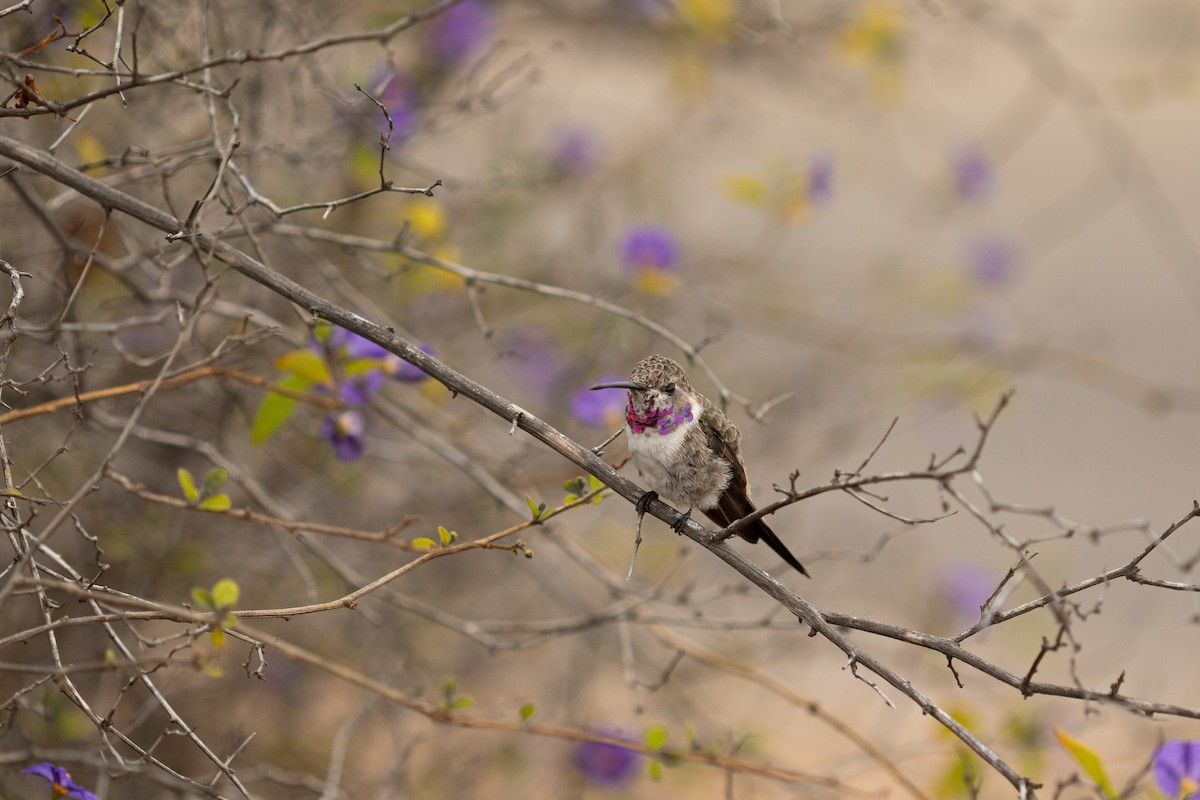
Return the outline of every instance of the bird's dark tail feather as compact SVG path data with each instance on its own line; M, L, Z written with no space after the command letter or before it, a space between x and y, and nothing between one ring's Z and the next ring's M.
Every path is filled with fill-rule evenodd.
M790 552L778 537L768 528L764 524L763 529L759 534L759 538L763 541L779 556L788 564L807 577L811 577L804 567Z
M756 543L761 540L767 543L769 547L789 565L807 577L811 577L804 567L791 553L765 522L759 519L738 531L737 535L749 542ZM712 509L704 511L705 515L723 528L729 525L736 520L753 512L754 508L748 501L736 508L722 504ZM731 499L728 492L722 500Z

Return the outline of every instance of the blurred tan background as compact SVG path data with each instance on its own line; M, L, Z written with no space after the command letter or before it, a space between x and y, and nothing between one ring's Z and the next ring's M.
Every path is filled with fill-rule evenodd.
M284 218L287 224L391 242L397 235L440 258L602 297L657 322L693 345L732 392L769 409L760 423L733 404L758 501L798 469L801 490L857 467L898 419L867 471L917 470L976 439L974 419L1014 389L984 451L979 470L995 501L1042 511L992 515L1017 540L1038 540L1034 565L1054 588L1122 565L1193 506L1200 392L1191 345L1200 322L1198 6L1181 0L1135 2L597 2L463 2L458 33L421 25L390 40L323 49L309 57L215 70L237 111L244 173L281 207L342 197L377 185L379 113L352 85L385 99L402 134L394 133L385 171L401 186L443 182L430 199L392 194ZM963 795L958 744L894 691L895 711L844 668L844 655L806 632L702 549L650 520L633 582L624 584L635 513L616 498L523 534L534 560L485 551L434 561L354 611L314 615L265 626L393 685L434 694L449 674L480 716L512 718L530 700L539 720L640 738L648 726L768 764L835 777L860 790L902 792L878 764L799 707L700 658L673 659L652 624L783 682L875 743L930 797ZM225 677L169 673L189 712L225 747L256 731L247 755L265 796L309 796L279 774L324 775L332 752L348 747L345 797L715 797L727 790L723 772L689 764L605 784L579 766L572 742L436 727L276 656L263 683L242 678L241 653L221 655ZM397 257L270 230L270 214L250 207L268 263L311 288L436 349L439 358L590 446L617 428L620 409L580 414L576 392L654 351L679 358L679 349L636 324L588 305L490 285L478 298L490 342L456 279ZM363 457L340 462L319 435L320 412L303 408L261 448L248 440L260 394L230 386L209 394L165 394L148 408L146 424L212 444L294 517L377 530L413 513L418 537L441 525L474 539L520 520L451 465L369 411ZM1017 559L966 513L912 527L834 493L783 510L771 524L815 577L784 574L763 547L743 550L820 607L945 635L959 630ZM285 607L337 597L354 571L368 581L406 556L338 540L324 556L266 528L142 506L109 483L80 512L114 566L110 582L140 596L181 603L190 587L234 576L248 608ZM852 638L910 679L1024 773L1053 786L1078 771L1052 735L1056 725L1097 749L1118 787L1144 767L1159 739L1195 737L1195 721L1141 718L1116 708L1021 694L959 664L961 690L940 656L856 632ZM177 85L102 100L57 148L58 156L182 215L212 178L212 119L226 141L233 116ZM1106 691L1123 671L1125 694L1199 708L1195 593L1119 584L1079 595L1078 652L1049 654L1037 678ZM385 391L519 496L557 505L576 469L480 410L425 383ZM376 3L337 9L302 3L208 6L213 51L273 49L389 23L401 9ZM154 375L126 357L162 351L174 332L167 322L75 342L94 388ZM238 354L251 371L276 376L275 358L306 341L304 316L233 273L218 281L218 297L272 315L282 333ZM192 5L140 7L144 71L198 60ZM135 279L186 294L199 286L194 264L173 264L161 237L118 217L111 255L144 254ZM1022 676L1057 626L1042 610L967 640L972 649ZM208 468L203 449L140 439L118 465L157 492L173 493L175 467ZM10 191L4 245L17 268L50 275L58 253ZM69 495L113 434L89 422L46 474L46 495ZM4 432L25 472L49 457L63 436L63 420L41 419ZM103 275L79 295L78 316L99 322L149 312ZM1185 526L1143 571L1188 585L1196 531ZM883 491L889 510L917 518L943 513L936 486L901 482ZM46 148L66 130L63 119L4 120L3 132ZM734 797L814 795L828 791L737 774ZM674 242L667 263L631 262L624 245L638 229ZM26 737L47 743L95 736L66 710ZM37 276L25 308L44 320L70 282ZM26 381L55 358L46 337L21 349L11 369ZM66 226L95 212L43 182L35 186ZM188 348L207 353L239 323L214 314ZM234 219L213 203L201 222L250 250ZM68 98L88 79L38 75L46 97ZM149 167L97 163L130 148L146 148ZM979 765L983 796L1012 796L1001 778ZM235 475L230 493L238 507L262 503ZM60 531L64 547L86 564L93 551ZM1003 608L1041 594L1021 582ZM184 746L168 745L185 769L200 770ZM58 45L38 57L80 67ZM717 388L693 367L693 383L713 395ZM80 658L103 646L79 637ZM63 380L38 400L71 392ZM112 698L120 680L93 687Z

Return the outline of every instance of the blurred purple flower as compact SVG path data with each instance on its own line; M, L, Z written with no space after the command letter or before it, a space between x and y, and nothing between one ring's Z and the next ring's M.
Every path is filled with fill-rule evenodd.
M364 418L360 412L353 410L345 410L326 417L321 424L319 435L333 446L336 455L340 460L347 461L357 460L363 453L364 446L363 437L365 427Z
M1159 788L1168 799L1185 798L1185 800L1200 800L1200 741L1169 740L1159 747L1154 757L1153 768L1154 777Z
M354 360L375 360L379 362L378 370L359 374L345 381L339 388L339 393L344 402L353 405L360 405L381 388L385 375L401 382L418 382L428 377L421 370L375 343L343 328L335 328L326 340L325 349L330 352L335 363ZM431 356L435 356L433 345L422 343L417 348Z
M824 206L830 204L833 194L834 162L833 157L826 153L820 153L812 156L809 162L807 194L808 200L815 205Z
M428 377L425 373L415 366L393 354L385 352L382 365L383 372L395 380L403 382L418 382ZM435 348L430 344L422 343L417 345L418 349L432 357L436 357Z
M335 327L330 333L326 341L329 350L340 356L343 352L350 359L369 359L382 358L388 355L388 351L381 346L359 335L341 327Z
M448 9L429 22L425 28L426 40L433 57L442 63L450 65L466 60L477 53L489 43L493 37L496 26L495 14L487 3L482 0L465 0Z
M346 404L352 406L360 406L369 402L370 398L382 388L384 381L384 375L379 370L371 370L343 380L338 384L338 397Z
M678 268L679 250L678 240L670 230L659 226L638 226L630 229L623 238L620 249L622 266L626 272L636 272L642 270L650 270L664 272L673 272Z
M984 234L974 238L968 245L966 259L970 274L979 284L998 287L1010 282L1016 272L1019 260L1017 250L1010 238L1001 234Z
M942 575L942 592L949 608L957 615L971 619L978 618L981 608L996 588L996 580L989 572L977 566L968 564L956 564L947 568Z
M537 326L523 326L505 333L501 338L500 345L502 353L521 386L534 392L543 397L548 397L559 391L567 372L568 366L562 355L560 347L549 332Z
M553 140L549 155L550 168L558 175L577 175L585 173L594 168L599 160L599 146L593 135L587 129L573 126L559 130Z
M599 379L576 391L572 397L571 406L574 417L587 426L601 428L610 426L624 419L627 393L615 390L592 391L590 385L626 380L625 376L614 373L607 373Z
M573 763L586 780L607 789L619 788L629 782L637 773L641 759L640 754L621 746L607 743L582 742L575 747L572 758ZM602 734L618 738L618 734L602 730Z
M951 167L956 191L962 198L974 201L982 201L988 199L994 190L995 179L991 166L982 152L972 147L960 151L952 160Z
M397 73L385 81L374 96L387 110L392 122L392 131L389 143L393 146L398 146L411 137L416 131L419 121L419 111L417 107L417 94L411 78L407 74ZM388 121L372 102L368 112L373 113L380 135L388 132Z
M46 761L22 770L26 774L34 775L45 779L50 785L52 798L67 797L76 800L98 800L95 794L76 784L71 778L66 768L52 765Z

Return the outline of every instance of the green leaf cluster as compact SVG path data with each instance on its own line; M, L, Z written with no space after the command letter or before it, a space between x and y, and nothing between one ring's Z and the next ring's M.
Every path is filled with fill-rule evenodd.
M413 547L420 550L430 550L448 546L457 540L458 536L457 532L449 530L443 526L438 526L437 530L438 536L438 540L426 537L420 537L412 540Z
M194 477L187 468L180 467L177 471L177 479L185 497L189 504L201 509L212 511L224 511L230 509L232 504L228 495L220 491L225 485L228 479L228 472L224 468L218 467L212 469L205 476L202 486L198 488Z
M461 695L457 693L457 684L456 679L452 676L447 676L443 679L442 686L443 700L441 706L442 710L446 712L452 712L458 710L464 710L474 706L474 702L473 698L467 695Z
M283 373L277 382L280 387L300 392L307 391L316 385L333 386L333 378L328 362L312 349L302 348L290 351L276 359L275 366ZM262 445L294 414L298 401L295 397L275 392L267 392L260 403L251 427L251 441L256 445ZM316 333L318 339L327 338L329 329L325 327ZM347 365L347 370L355 366L358 362ZM368 371L364 367L355 367L361 371Z
M199 610L211 612L217 618L217 622L210 635L214 646L220 648L224 646L225 630L236 628L236 618L230 611L236 605L240 595L240 588L234 579L225 578L216 582L212 588L194 587L191 591L191 598L194 606Z
M682 762L677 753L668 751L666 747L669 736L668 729L663 725L653 725L646 730L643 737L643 743L651 753L652 757L647 763L647 773L651 779L657 781L662 778L664 766L674 766Z
M543 518L547 509L546 503L538 503L528 496L526 498L527 503L532 515L532 521L536 522Z
M578 477L563 484L563 488L566 492L563 501L564 505L575 502L583 495L593 491L597 492L590 502L598 505L604 498L613 494L612 489L607 489L602 481L591 474Z

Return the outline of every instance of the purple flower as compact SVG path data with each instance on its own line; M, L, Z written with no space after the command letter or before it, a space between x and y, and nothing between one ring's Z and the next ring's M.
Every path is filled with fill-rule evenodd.
M1200 741L1169 740L1159 747L1154 757L1153 770L1156 783L1163 794L1172 799L1179 798L1186 800L1200 800Z
M542 328L531 325L516 328L501 336L500 346L505 365L522 387L544 397L553 397L561 390L568 366L563 357L561 349L551 333Z
M622 421L624 417L627 393L609 390L605 391L593 391L586 386L573 393L571 404L572 412L575 418L587 426L601 428L610 427ZM598 383L607 383L625 380L625 376L608 372L597 381L591 382L588 386Z
M364 418L360 412L353 410L345 410L326 417L321 424L319 435L333 446L336 456L342 461L353 461L362 456L364 447L363 436L365 427Z
M380 359L388 356L388 351L380 345L346 329L338 327L332 330L327 340L329 349L335 351L343 351L346 356L351 359Z
M680 247L673 233L664 227L654 226L641 226L629 229L622 241L620 250L622 265L626 272L636 272L644 270L671 272L677 270Z
M428 377L425 373L415 366L393 354L386 352L382 362L382 371L397 381L406 382L419 382ZM436 357L436 352L432 345L425 343L420 343L417 348L431 357Z
M415 133L419 122L419 111L417 107L417 95L411 77L403 73L397 73L373 83L378 89L372 94L387 110L392 122L392 130L389 142L393 147L404 142ZM366 105L366 111L375 117L378 132L385 135L388 131L388 121L373 102Z
M943 595L948 606L957 616L971 619L978 618L981 608L996 587L996 580L989 572L977 566L968 564L956 564L946 569L941 577L943 583L942 588Z
M982 152L974 148L968 148L959 152L952 160L951 165L955 188L959 195L965 199L976 201L986 200L993 193L995 180L992 169Z
M47 762L43 762L23 770L25 774L35 775L44 779L50 784L53 798L64 797L74 798L76 800L98 800L95 794L76 784L71 778L66 768L52 765Z
M1018 264L1018 253L1010 238L1000 234L985 234L976 237L967 247L966 259L970 274L979 283L988 286L1000 286L1009 282L1015 274Z
M809 163L807 193L808 200L815 205L824 206L831 202L833 193L834 163L833 157L826 153L821 153L811 156Z
M615 744L591 742L581 742L575 747L572 758L573 763L586 780L607 789L614 789L625 785L638 771L641 758L640 754Z
M426 41L433 57L444 64L454 64L465 60L476 54L490 42L494 35L496 24L495 14L484 0L464 0L434 18L425 28Z
M384 381L384 377L379 370L372 370L341 381L338 385L338 397L346 404L352 406L361 406L369 402L370 398L382 388Z
M383 386L385 375L401 382L418 382L428 377L420 369L392 353L380 345L343 328L335 328L326 340L324 350L328 352L334 364L362 360L379 362L376 369L359 372L339 383L338 393L342 400L350 405L362 405ZM422 343L417 348L431 356L435 356L433 345Z

